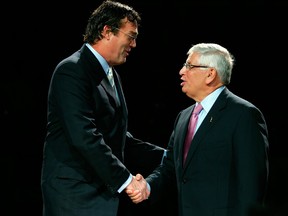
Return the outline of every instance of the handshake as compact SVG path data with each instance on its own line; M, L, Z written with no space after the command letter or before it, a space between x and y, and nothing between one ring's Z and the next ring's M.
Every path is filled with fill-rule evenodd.
M150 194L150 192L147 186L147 183L143 176L140 174L135 175L137 176L133 176L131 183L125 188L125 191L130 198L132 202L136 204L142 202L143 200L147 200Z

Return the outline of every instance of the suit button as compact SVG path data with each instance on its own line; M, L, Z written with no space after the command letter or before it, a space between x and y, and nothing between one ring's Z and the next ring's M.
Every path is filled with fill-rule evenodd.
M185 184L187 182L186 179L183 179L182 182L182 184Z

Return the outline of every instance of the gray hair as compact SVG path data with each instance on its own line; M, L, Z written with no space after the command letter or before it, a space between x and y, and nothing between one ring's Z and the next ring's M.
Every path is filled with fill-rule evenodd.
M200 44L193 45L189 50L187 53L189 55L193 53L195 53L199 54L199 57L198 64L205 66L208 66L216 69L219 77L223 84L225 85L229 84L231 79L232 69L234 65L235 60L233 55L225 48L217 44L213 43L198 43Z

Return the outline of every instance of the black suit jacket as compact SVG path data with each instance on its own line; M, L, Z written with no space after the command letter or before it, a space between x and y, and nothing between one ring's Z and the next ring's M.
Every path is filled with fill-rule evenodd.
M48 114L47 135L45 140L41 182L43 194L44 207L43 211L45 216L70 216L113 215L117 214L119 198L117 191L128 178L130 171L124 164L124 151L130 152L143 159L134 161L135 166L143 167L143 163L155 168L160 162L163 154L163 148L134 138L127 130L127 108L119 77L114 69L114 76L121 104L116 102L116 95L109 83L106 75L97 59L84 44L81 49L59 63L54 71L49 88L48 99Z
M202 216L247 216L250 208L263 202L266 193L268 170L268 158L267 154L268 146L268 134L266 124L263 116L259 109L247 101L242 99L235 95L225 88L219 96L198 129L192 141L185 165L183 165L183 145L185 138L189 119L195 105L191 106L179 113L176 119L173 131L169 141L167 158L164 161L164 165L147 178L152 188L150 200L157 199L173 182L177 182L179 213L180 216L189 216L193 215Z

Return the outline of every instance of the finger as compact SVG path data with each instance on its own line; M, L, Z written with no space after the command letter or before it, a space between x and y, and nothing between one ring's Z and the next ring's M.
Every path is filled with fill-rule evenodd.
M142 194L137 194L136 196L132 197L129 198L131 199L133 203L139 203L145 199L140 195Z
M127 189L124 191L128 194L133 194L133 190L129 189Z
M141 194L141 191L139 190L133 190L135 191L129 190L130 191L127 190L126 192L129 197L134 197L139 194Z

